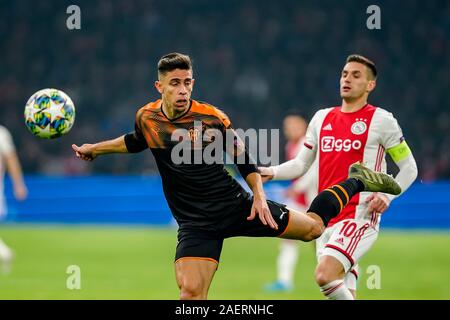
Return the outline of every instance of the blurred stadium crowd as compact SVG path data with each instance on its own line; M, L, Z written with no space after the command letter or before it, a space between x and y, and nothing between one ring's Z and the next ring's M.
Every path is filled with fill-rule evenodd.
M374 59L379 69L378 87L369 99L371 103L391 110L399 121L419 165L420 178L425 181L450 178L450 2L446 0L424 1L376 1L381 10L381 30L368 30L366 8L372 3L365 1L300 1L216 0L160 1L156 0L76 1L81 10L81 30L67 30L67 5L74 4L66 1L22 1L0 1L0 123L12 131L26 173L64 174L111 173L117 174L155 172L155 166L150 153L133 157L109 156L90 164L82 163L73 157L70 145L114 137L133 130L135 110L158 96L153 86L156 75L156 63L161 55L174 51L189 53L194 60L194 76L197 80L193 97L217 105L229 115L237 128L280 128L285 110L296 108L310 118L317 109L339 104L339 81L340 71L348 54L360 53ZM41 140L28 133L23 122L23 108L29 96L37 90L46 87L60 88L71 96L77 109L77 121L68 136L52 141Z

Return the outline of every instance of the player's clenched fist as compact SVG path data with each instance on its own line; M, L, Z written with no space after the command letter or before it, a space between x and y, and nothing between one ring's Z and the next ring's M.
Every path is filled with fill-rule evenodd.
M72 148L74 151L77 157L81 159L86 161L90 161L94 160L97 156L94 152L93 144L84 144L80 147L74 144L72 144Z
M389 201L388 197L383 194L377 193L372 193L366 200L365 202L368 203L368 212L371 213L375 212L376 213L384 213L388 208L390 204L390 199Z

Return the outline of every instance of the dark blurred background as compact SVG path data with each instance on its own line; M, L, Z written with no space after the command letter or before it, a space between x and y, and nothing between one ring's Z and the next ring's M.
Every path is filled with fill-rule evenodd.
M159 97L153 86L156 76L156 63L162 55L175 51L186 53L193 57L196 82L193 98L209 102L225 111L231 118L236 128L280 128L284 112L296 107L310 118L317 109L340 104L339 91L339 75L348 54L360 53L374 60L379 70L378 86L368 101L394 113L418 162L420 179L427 181L450 178L450 1L330 1L258 1L254 0L140 1L119 0L115 1L0 1L0 123L12 132L26 173L75 175L94 173L130 174L157 173L150 151L133 157L107 156L87 165L73 156L70 145L112 138L133 130L135 113L138 108ZM71 96L77 109L77 119L71 132L65 137L50 141L39 139L28 133L23 121L23 107L33 92L46 87L60 88ZM81 8L81 30L68 30L66 26L66 8L73 3ZM377 4L381 10L381 30L369 30L366 26L367 6Z

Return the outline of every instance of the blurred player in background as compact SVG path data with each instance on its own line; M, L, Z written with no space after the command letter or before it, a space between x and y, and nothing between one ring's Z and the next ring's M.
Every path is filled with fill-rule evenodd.
M277 260L277 280L265 286L265 290L269 292L278 292L289 291L293 289L295 271L299 254L299 242L294 240L282 239L280 246L280 251ZM287 206L301 212L306 212L317 193L317 173L314 169L314 163L304 176L293 181L285 193L285 202ZM283 129L284 135L287 141L285 148L285 152L287 160L294 159L305 140L305 136L308 124L304 117L299 113L294 110L290 110L287 114L283 121Z
M319 172L318 183L320 192L347 176L350 165L356 161L362 161L370 168L376 171L386 172L385 152L389 154L400 170L395 178L404 193L417 177L417 168L415 160L403 136L402 131L392 113L367 103L369 94L375 89L376 83L377 71L374 63L361 55L350 55L347 60L340 77L340 93L343 105L317 111L308 128L304 145L294 159L278 166L259 169L264 179L293 179L303 176L317 157ZM374 243L378 237L380 216L389 206L394 197L380 193L362 193L349 198L349 205L336 217L331 220L322 236L316 241L318 261L315 277L322 293L329 299L350 300L356 298L356 286L358 262Z
M0 125L0 221L6 214L6 202L4 198L4 179L5 169L7 170L13 184L14 195L16 199L21 201L27 198L27 189L25 185L19 160L16 153L12 137L8 130L4 127ZM13 257L13 251L0 239L0 263L2 267L2 271L6 273L10 271L11 264Z
M154 84L162 98L141 107L136 114L134 132L109 140L93 144L71 145L76 156L90 162L100 155L111 153L135 153L150 149L154 156L161 176L165 196L172 213L178 224L178 241L175 257L175 273L180 292L180 299L206 299L211 282L218 266L224 239L239 236L261 237L270 236L310 241L320 236L329 220L336 216L347 203L343 195L322 193L315 198L307 214L297 212L283 205L266 199L258 169L237 137L227 116L214 106L191 99L194 83L191 57L178 53L171 53L161 58L158 64L158 79ZM365 190L388 190L396 195L402 190L389 176L369 171L372 176L367 178L361 174L369 169L355 166L356 172L336 186L353 195ZM227 173L221 160L207 163L203 153L218 139L223 139L231 132L231 146L220 144L220 159L224 148L234 158L239 157L245 161L237 162L238 169L252 191L253 196L248 193ZM180 142L191 147L185 151L190 161L175 162L173 151L180 147ZM201 159L191 159L200 151ZM216 136L206 129L212 129Z

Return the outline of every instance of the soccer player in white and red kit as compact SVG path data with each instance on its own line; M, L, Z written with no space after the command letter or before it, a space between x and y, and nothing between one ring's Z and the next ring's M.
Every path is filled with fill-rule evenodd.
M294 159L277 166L260 169L261 174L268 179L288 180L303 176L317 157L318 169L318 192L322 191L348 176L349 166L357 161L364 162L367 167L376 171L386 172L385 153L389 154L400 170L395 178L404 193L417 177L417 167L413 156L403 136L402 131L392 113L368 103L368 95L375 89L377 73L375 63L360 55L350 55L347 60L340 77L340 92L343 105L320 110L314 116L309 125L304 145ZM379 230L380 216L388 207L394 196L377 193L363 192L349 199L349 203L340 214L331 220L322 236L317 241L317 249L318 265L316 269L315 278L323 293L328 299L350 300L356 298L356 286L358 262L374 243L377 238Z

